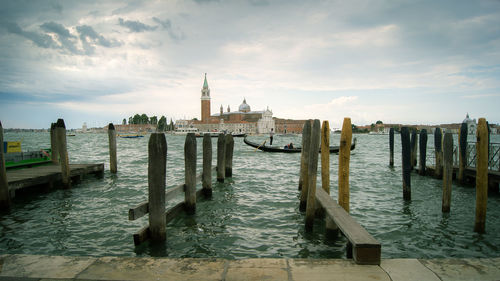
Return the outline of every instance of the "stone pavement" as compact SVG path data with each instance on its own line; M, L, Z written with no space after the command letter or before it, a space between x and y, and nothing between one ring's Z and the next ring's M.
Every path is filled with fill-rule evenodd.
M478 259L433 259L429 260L409 259L390 259L382 260L381 266L371 265L356 265L352 260L328 259L246 259L238 260L186 258L182 259L167 258L103 257L42 256L38 255L0 255L0 280L24 280L28 281L39 280L290 280L297 281L304 280L308 281L325 280L385 280L389 281L408 280L500 280L500 258Z

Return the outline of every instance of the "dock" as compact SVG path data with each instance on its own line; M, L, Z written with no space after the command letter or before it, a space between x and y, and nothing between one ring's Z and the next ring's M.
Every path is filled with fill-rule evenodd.
M357 265L353 260L333 259L324 259L320 260L310 259L274 258L232 260L214 258L164 258L142 257L82 257L27 255L0 255L0 280L139 280L291 280L295 281L306 280L385 280L389 281L428 280L436 281L447 280L498 280L500 273L498 265L500 258L450 259L383 259L380 265Z
M60 184L62 187L62 179L61 168L59 165L51 164L43 165L20 169L11 169L7 170L7 179L11 198L15 197L16 192L29 188L37 186L44 186L49 189L58 188ZM86 175L93 174L99 177L103 177L104 167L103 163L98 164L70 164L70 176L72 181L75 182L81 181Z

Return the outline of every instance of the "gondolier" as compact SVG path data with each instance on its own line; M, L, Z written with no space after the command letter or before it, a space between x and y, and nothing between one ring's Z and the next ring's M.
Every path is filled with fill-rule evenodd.
M273 128L271 128L270 135L270 145L272 145L274 132L273 133Z

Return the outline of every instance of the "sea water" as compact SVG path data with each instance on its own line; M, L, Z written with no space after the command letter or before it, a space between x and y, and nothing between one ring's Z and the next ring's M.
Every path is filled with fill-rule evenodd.
M25 254L102 256L138 256L246 258L264 257L273 258L345 258L345 238L341 236L336 241L326 238L323 219L316 219L313 232L304 231L304 213L300 212L298 184L301 154L269 153L258 151L244 144L242 138L235 138L233 166L233 176L222 183L213 182L213 198L198 200L195 216L181 215L167 225L167 242L158 244L146 243L134 247L132 235L148 223L147 216L135 221L128 221L128 210L147 199L147 148L149 136L135 139L117 139L118 155L118 174L109 174L108 134L79 134L67 138L70 163L105 163L106 170L102 179L89 176L69 190L54 190L15 198L11 213L0 215L0 253ZM498 194L489 194L485 235L473 232L475 214L475 190L473 186L463 186L453 182L451 212L445 215L441 211L442 181L412 173L411 184L412 200L403 201L400 135L395 136L395 167L389 167L388 135L354 135L357 139L356 149L350 153L350 214L382 244L382 258L496 257L500 248L500 228L498 221L500 214L500 198ZM184 136L167 135L167 189L184 182ZM5 133L4 140L23 140L23 151L50 147L49 133ZM338 154L330 154L331 197L337 199ZM291 142L300 146L302 136L285 136L275 135L273 143L282 146ZM202 167L202 139L197 139L198 174ZM433 136L428 136L428 155L433 154ZM249 136L252 141L261 143L267 136ZM216 138L212 138L214 165L216 161ZM340 136L332 134L331 145L338 145Z

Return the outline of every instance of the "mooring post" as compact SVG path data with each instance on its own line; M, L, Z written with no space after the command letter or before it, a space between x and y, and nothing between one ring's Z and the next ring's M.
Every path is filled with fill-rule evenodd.
M116 131L114 125L111 123L109 123L108 128L109 149L110 161L110 172L113 173L117 173L117 152L116 135Z
M437 178L441 178L443 171L443 158L442 137L442 132L441 130L438 126L435 130L434 135L435 158L435 177ZM451 158L452 160L451 165L453 165L453 141L452 139Z
M302 180L301 184L299 181L299 189L301 189L299 209L301 212L306 210L308 190L308 166L310 154L309 151L311 140L311 120L307 120L304 124L302 135L302 139L301 162L301 172L300 177Z
M467 124L462 122L461 127L459 133L459 168L457 178L460 183L464 183L465 181L465 175L464 175L467 159L467 139L468 133Z
M417 148L418 138L417 129L415 128L413 128L411 132L411 137L410 141L411 149L411 169L414 169L417 164Z
M202 183L202 188L204 196L208 197L212 197L212 146L211 137L209 133L205 133L203 137L203 160Z
M402 166L403 192L403 200L411 200L411 172L412 168L411 161L411 150L409 130L408 127L401 127L401 134L402 156Z
M59 163L59 154L57 148L58 148L56 135L55 133L56 123L51 123L50 137L51 143L51 157L52 163L58 165Z
M314 218L316 209L315 210L316 192L317 169L318 161L318 151L320 148L320 121L317 119L315 119L312 126L309 151L308 176L308 187L306 211L305 226L306 230L310 231L313 227Z
M0 152L0 211L9 211L11 207L11 202L6 171L4 152L3 135L3 127L0 120L0 145L1 143Z
M330 144L330 130L328 121L323 121L321 131L321 172L322 186L323 190L325 190L327 194L330 194L330 154L329 150ZM334 221L326 215L325 222L326 230L326 234L330 237L336 237L338 234L338 228Z
M190 214L194 214L196 209L196 175L197 149L196 138L194 133L188 133L185 140L184 152L185 162L185 207L186 213Z
M148 190L149 226L151 239L155 241L162 241L166 240L166 227L165 210L166 172L167 150L167 144L165 136L163 133L152 133L149 140L148 149Z
M485 118L479 118L476 135L477 140L476 145L476 211L474 231L480 233L485 233L486 212L487 210L488 188L488 130Z
M426 173L426 154L427 142L428 138L427 131L426 129L422 129L420 132L419 145L419 154L420 158L419 165L419 174L421 175L425 175Z
M71 186L70 170L68 152L67 153L66 131L65 124L63 119L58 119L56 123L55 129L57 148L61 169L63 188L70 188Z
M446 132L444 137L443 150L443 158L444 162L443 169L443 184L442 205L442 212L450 212L451 198L452 185L453 169L453 137L450 132Z
M393 167L394 165L394 128L390 128L389 133L389 140L390 156L389 163L390 167Z
M344 209L349 214L350 204L349 175L350 153L352 138L352 133L351 118L344 118L340 140L339 155L338 182L338 195L339 205L344 208Z
M226 149L225 140L225 134L219 134L217 142L217 181L220 182L224 182L225 176L225 147Z
M227 134L225 137L225 177L232 177L232 166L233 158L234 144L234 140L232 134Z
M329 151L330 141L330 130L328 121L323 121L321 129L321 172L322 188L330 195L330 166L329 168L330 162L330 155Z

